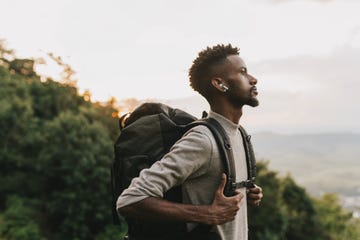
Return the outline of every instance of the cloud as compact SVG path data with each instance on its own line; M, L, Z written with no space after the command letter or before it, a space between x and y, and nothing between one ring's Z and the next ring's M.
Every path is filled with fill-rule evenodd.
M358 25L354 27L350 32L348 38L348 44L355 47L360 48L360 25Z
M358 94L360 87L360 80L359 82L360 71L358 64L360 61L360 49L348 45L337 48L330 54L322 56L316 56L306 55L283 59L264 61L253 66L253 70L261 74L261 80L258 84L260 90L263 83L268 85L263 87L263 94L259 96L262 103L262 112L254 112L255 119L266 119L276 130L293 131L351 131L360 132L360 107L356 104L360 102L360 94Z
M305 55L282 59L269 60L263 61L253 66L252 65L253 71L278 76L288 76L292 84L299 84L304 84L323 87L328 87L332 88L336 87L347 88L350 86L360 87L358 79L360 75L360 68L357 66L360 61L360 48L355 48L348 45L336 48L333 52L327 55L319 56ZM291 76L297 76L294 78Z

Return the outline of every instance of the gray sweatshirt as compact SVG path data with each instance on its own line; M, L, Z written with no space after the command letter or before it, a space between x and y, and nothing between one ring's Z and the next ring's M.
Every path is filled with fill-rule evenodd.
M117 201L117 209L137 202L149 197L155 197L162 198L164 193L174 186L182 184L183 202L187 204L202 205L207 205L212 203L216 191L221 181L221 175L224 171L217 145L209 129L205 126L200 125L193 128L186 133L171 149L161 160L152 165L150 169L145 169L141 172L139 177L133 179L129 187L119 197ZM236 174L236 181L239 182L247 179L247 170L245 153L240 132L237 125L224 117L210 110L209 117L216 119L224 128L228 135L231 143L235 162ZM242 205L236 216L235 220L215 227L215 229L220 235L223 240L248 240L247 205L246 196L242 201ZM189 223L187 225L189 230L193 228L197 224ZM239 189L245 197L246 195L246 188Z

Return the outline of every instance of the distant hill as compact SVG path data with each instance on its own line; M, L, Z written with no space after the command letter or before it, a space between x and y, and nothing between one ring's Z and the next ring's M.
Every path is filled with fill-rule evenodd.
M316 195L326 192L333 192L349 196L360 196L360 134L352 134L348 133L338 134L323 134L285 135L270 133L255 133L252 138L255 148L256 155L258 159L268 160L270 168L284 174L290 173L296 179L298 183L306 187L309 192Z

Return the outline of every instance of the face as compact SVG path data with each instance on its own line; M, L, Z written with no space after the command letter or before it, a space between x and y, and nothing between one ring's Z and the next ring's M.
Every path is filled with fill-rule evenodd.
M235 105L240 107L244 105L248 105L254 107L259 105L259 102L257 98L258 93L256 87L257 79L252 76L248 73L246 65L242 59L237 55L231 55L227 57L229 62L226 67L225 80L225 84L227 84L229 89L226 93L231 104Z

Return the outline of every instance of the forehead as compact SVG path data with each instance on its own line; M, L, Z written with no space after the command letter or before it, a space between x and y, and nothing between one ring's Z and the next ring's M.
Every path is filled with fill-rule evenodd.
M246 65L242 58L237 55L231 55L227 57L227 59L232 67L238 69L244 68L245 67L246 69Z

